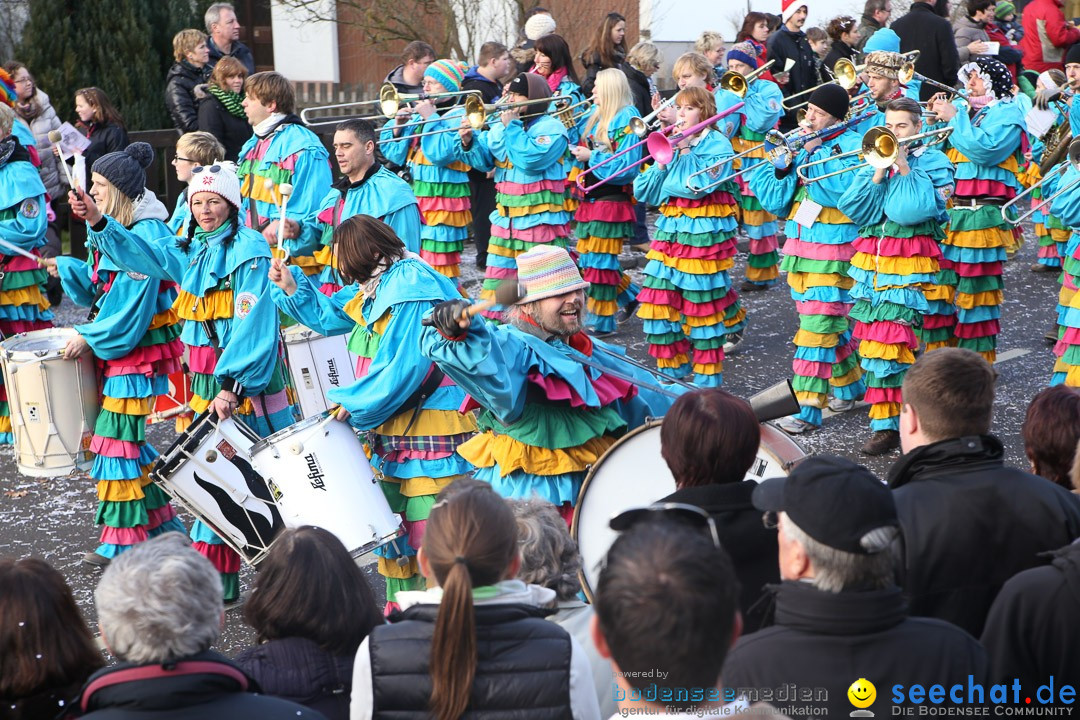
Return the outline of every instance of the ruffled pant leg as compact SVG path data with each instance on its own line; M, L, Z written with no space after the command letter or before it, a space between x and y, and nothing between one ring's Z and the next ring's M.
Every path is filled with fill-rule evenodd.
M991 364L996 358L997 337L1000 330L1000 307L1003 301L1003 264L1007 257L1007 249L1013 241L1012 229L1002 220L999 208L993 205L980 207L976 210L950 209L950 228L942 248L943 255L951 264L957 275L954 300L957 320L953 333L957 346L978 352Z
M627 274L622 271L618 257L626 240L633 238L635 217L633 206L628 196L624 199L586 200L579 205L575 213L576 227L578 260L584 279L590 283L588 293L588 325L597 332L606 333L615 332L615 313L620 306L626 306L636 298L636 290Z

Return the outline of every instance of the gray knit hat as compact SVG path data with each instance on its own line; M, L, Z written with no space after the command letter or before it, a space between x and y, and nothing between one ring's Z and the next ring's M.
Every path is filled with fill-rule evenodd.
M93 163L92 172L100 174L129 199L135 200L143 194L146 184L145 170L154 160L154 151L148 143L136 141L123 150L106 154Z

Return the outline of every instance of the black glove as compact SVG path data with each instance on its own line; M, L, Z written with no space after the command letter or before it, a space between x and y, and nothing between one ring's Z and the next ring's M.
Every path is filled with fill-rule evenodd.
M1055 89L1045 89L1036 91L1035 97L1033 101L1034 106L1040 110L1044 110L1048 109L1050 103L1061 95L1061 88Z
M462 338L468 330L461 327L460 322L471 304L463 299L454 300L444 301L436 305L429 319L431 324L445 337L452 339Z

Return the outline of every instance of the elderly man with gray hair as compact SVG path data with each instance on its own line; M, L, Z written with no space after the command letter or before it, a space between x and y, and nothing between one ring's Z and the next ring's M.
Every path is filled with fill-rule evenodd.
M727 688L779 688L791 683L801 690L812 689L808 695L796 694L786 702L773 701L786 715L803 716L825 707L830 716L848 716L856 695L862 700L855 707L882 717L890 715L892 705L913 708L926 698L905 695L897 701L895 687L950 685L987 682L988 657L977 641L961 629L941 620L908 617L906 600L895 582L894 547L900 536L900 523L891 491L865 468L839 457L817 456L801 462L788 477L765 480L755 490L751 499L767 526L777 526L781 585L775 587L775 625L740 638L730 654L723 670ZM876 693L845 692L854 682L883 683ZM946 696L941 704L957 705L957 699ZM813 693L816 688L827 688L827 698Z
M242 25L238 21L233 4L228 3L214 3L207 8L204 17L208 38L209 60L207 72L211 71L220 59L225 56L230 56L240 61L245 67L249 76L256 72L255 61L252 51L238 39Z
M203 720L236 720L240 718L326 720L322 714L282 699L253 694L258 689L232 661L209 649L220 637L224 618L220 575L207 559L197 553L183 534L171 532L145 542L115 558L105 572L94 594L102 640L120 664L96 672L86 683L78 700L79 716L98 720L199 718Z

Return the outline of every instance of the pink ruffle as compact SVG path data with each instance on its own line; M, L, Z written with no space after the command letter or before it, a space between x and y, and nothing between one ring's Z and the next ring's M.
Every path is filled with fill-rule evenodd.
M421 213L433 211L463 212L471 209L471 201L468 196L456 198L442 197L428 197L418 196L417 201Z
M295 153L276 163L276 164L283 169L289 171L294 170L300 153Z
M795 237L791 237L786 240L783 250L785 255L813 260L838 261L850 262L856 251L851 243L833 244L816 243L803 241Z
M613 201L609 200L592 202L583 202L577 209L575 216L576 222L586 222L595 221L613 223L627 223L635 221L635 211L628 195L625 201Z
M454 451L437 451L403 450L397 450L386 454L382 456L386 461L400 463L412 460L441 460L453 455Z
M1071 275L1066 272L1063 276L1063 286L1067 289L1074 291L1078 289L1076 284Z
M675 242L668 242L660 240L654 240L651 245L651 249L659 252L670 258L710 260L721 260L731 258L737 254L737 248L734 238L729 238L716 245L705 247L698 247Z
M932 238L928 236L915 236L907 238L886 237L882 238L868 237L857 237L853 242L853 246L858 252L885 257L918 257L941 258L941 252L938 243Z
M332 224L336 213L336 204L318 213L316 217L319 222L326 224Z
M617 286L621 280L621 273L609 270L600 270L592 268L585 268L582 272L584 280L590 283L613 286Z
M1080 328L1072 327L1067 327L1062 337L1057 343L1064 347L1071 346L1080 346Z
M96 455L115 458L138 459L140 452L138 444L128 441L94 435L90 445L90 451Z
M690 341L685 339L668 345L650 344L649 349L649 355L654 358L659 359L671 359L681 355L688 357L691 349Z
M836 362L840 363L854 353L857 349L858 341L853 338L847 343L836 348Z
M136 347L129 353L119 358L107 362L113 365L126 365L133 366L156 363L165 360L171 360L179 357L183 354L184 344L178 337L168 342L150 346Z
M1059 256L1056 245L1052 245L1040 246L1038 250L1038 258L1046 258L1059 259Z
M421 258L433 266L451 266L460 264L461 256L460 252L448 253L438 253L425 250L420 251Z
M869 324L862 322L856 322L853 334L857 339L873 341L889 345L900 344L913 348L917 347L917 340L911 327L892 322L876 322Z
M956 315L942 315L932 314L924 316L923 321L923 329L928 330L939 329L948 327L950 328L954 326L956 322Z
M526 242L544 244L551 244L561 239L566 239L571 235L568 224L554 225L541 224L530 228L514 227L513 232L514 238ZM511 232L509 227L502 227L493 223L491 227L491 234L496 237L503 238L510 238Z
M213 374L216 367L217 360L213 348L209 346L191 346L189 349L188 366L191 372L205 374Z
M969 277L1000 276L1003 271L1002 263L998 262L986 263L961 263L953 263L952 269L961 277Z
M288 392L284 389L270 395L263 395L261 400L253 400L252 405L255 411L256 417L263 417L267 414L272 415L287 409L290 405L288 399Z
M557 376L543 375L534 369L529 371L528 380L542 389L545 395L550 400L561 401L569 401L572 407L584 406L584 402L578 392L563 379ZM593 378L591 384L602 406L606 406L617 400L628 400L635 396L638 388L630 383L602 373L599 377Z
M233 549L226 545L213 545L198 541L191 544L195 550L208 559L219 573L232 573L239 572L241 561L240 556Z
M954 193L954 197L972 198L989 197L1011 199L1015 196L1015 189L994 180L974 179L956 180L956 187Z
M801 377L807 377L825 379L831 378L832 374L832 367L831 363L815 362L797 358L793 360L792 367L794 374Z
M131 528L117 528L104 526L100 537L100 542L104 544L110 544L124 546L134 545L147 540L148 536L147 527L142 525Z
M496 190L504 194L517 196L545 191L550 191L558 193L564 192L566 184L564 180L544 180L525 184L504 181L496 184Z
M779 246L776 234L759 238L749 238L749 253L753 255L763 255L778 250Z
M418 520L416 521L405 521L404 525L407 527L408 538L408 542L411 547L416 550L420 549L426 529L427 520Z
M843 316L848 314L852 306L851 304L839 302L809 301L796 301L796 309L799 315L807 315Z
M355 370L355 377L360 378L366 376L372 362L372 358L369 358L360 356L357 359Z
M161 507L153 509L147 509L148 517L149 520L147 526L148 530L153 530L177 516L175 508L171 504L167 503Z
M1000 331L1000 321L995 319L976 323L958 323L954 329L954 333L957 338L971 339L998 335Z
M902 397L901 388L877 388L871 387L866 390L864 398L866 402L871 404L880 403L902 403Z
M507 279L513 279L517 277L517 272L516 268L504 268L489 264L484 274L486 279L496 279L500 280Z
M723 363L725 356L722 346L721 348L701 349L695 349L693 352L693 362L697 364L712 364Z
M677 291L652 288L643 288L637 298L640 303L674 308L687 316L703 317L715 314L724 310L736 301L738 297L735 291L729 291L722 297L707 303L693 303L685 299Z
M319 292L324 295L328 297L332 296L343 287L333 283L323 283L319 288Z
M35 261L31 260L20 255L7 255L12 258L6 263L5 270L7 272L30 271L39 269L40 265ZM29 251L33 254L36 254L36 251Z

